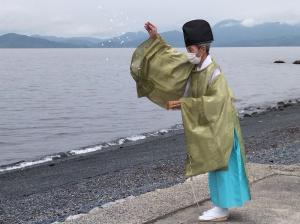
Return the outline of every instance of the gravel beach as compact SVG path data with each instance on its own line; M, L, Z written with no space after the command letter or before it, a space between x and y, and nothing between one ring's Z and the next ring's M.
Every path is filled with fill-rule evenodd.
M105 206L108 202L127 197L131 195L135 196L155 189L168 187L182 182L186 179L183 172L185 156L185 151L183 131L179 130L159 136L120 146L111 147L109 150L71 157L23 169L0 173L0 224L28 223L45 224L64 220L68 216L86 212L97 206ZM300 103L295 104L281 104L279 108L260 113L254 113L241 119L241 126L247 152L248 162L271 164L294 164L300 162Z

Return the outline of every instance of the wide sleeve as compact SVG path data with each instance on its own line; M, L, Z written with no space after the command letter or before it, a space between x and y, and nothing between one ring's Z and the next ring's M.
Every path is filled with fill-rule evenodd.
M150 38L139 45L132 55L130 70L131 75L136 82L137 94L138 97L146 97L156 104L164 108L166 108L167 101L176 100L183 96L188 78L192 69L195 66L189 62L185 54L178 51L166 43L159 34L155 39Z
M209 86L205 95L197 98L191 97L184 97L180 98L182 112L185 116L192 124L197 125L201 125L217 121L218 119L222 119L222 115L227 112L226 109L230 109L230 107L225 107L226 103L230 105L233 97L232 93L228 86L224 76L220 74Z

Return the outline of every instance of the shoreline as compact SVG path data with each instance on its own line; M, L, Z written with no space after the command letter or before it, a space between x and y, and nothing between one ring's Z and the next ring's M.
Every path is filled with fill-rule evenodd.
M166 188L185 181L183 166L185 155L183 130L179 130L175 133L169 133L150 139L144 139L139 142L128 142L121 146L114 146L113 150L97 151L87 154L83 154L72 157L41 164L0 174L0 223L27 223L44 224L59 221L63 221L69 216L84 213L97 206L108 206L113 202L130 196L134 197L161 188ZM294 164L300 161L300 103L260 114L255 114L240 120L242 132L247 153L247 161L265 164Z
M4 173L11 172L20 169L22 170L28 168L50 163L55 161L62 162L69 158L71 159L74 157L81 155L87 155L94 152L103 152L111 150L133 144L140 144L147 141L151 141L156 138L161 137L166 137L180 133L183 133L183 129L182 124L175 124L173 126L159 130L150 132L146 132L130 136L118 138L107 142L100 143L95 145L91 145L78 149L71 150L64 152L55 153L41 156L36 159L23 160L19 161L13 163L0 165L0 175ZM240 119L241 119L267 113L271 111L278 111L282 110L287 107L295 105L300 104L300 98L294 98L271 103L266 103L263 105L252 105L245 107L241 109L237 109Z

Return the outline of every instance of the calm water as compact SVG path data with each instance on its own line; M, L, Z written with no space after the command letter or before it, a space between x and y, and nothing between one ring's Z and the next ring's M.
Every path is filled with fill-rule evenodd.
M21 160L26 160L44 155L81 148L86 146L100 143L114 139L169 127L181 121L180 111L165 111L145 99L137 99L134 82L129 73L129 67L133 49L0 49L0 165L12 163ZM220 48L212 49L212 54L221 66L234 93L239 100L237 104L239 109L249 105L258 105L271 103L300 96L300 66L291 64L295 60L300 58L300 48ZM287 64L272 64L275 59L285 60Z

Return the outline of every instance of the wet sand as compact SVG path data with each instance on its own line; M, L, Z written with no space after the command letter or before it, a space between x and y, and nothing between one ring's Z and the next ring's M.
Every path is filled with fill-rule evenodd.
M0 174L0 223L10 224L17 223L50 223L56 221L63 221L67 216L86 212L96 206L100 206L108 202L133 195L137 195L160 188L164 188L185 181L183 170L185 157L185 151L183 131L181 130L156 137L151 138L134 143L130 143L119 146L111 147L109 150L71 157L23 169ZM290 164L299 163L300 159L300 104L286 106L278 110L255 114L250 117L244 117L241 121L241 126L247 152L248 162L275 164Z

